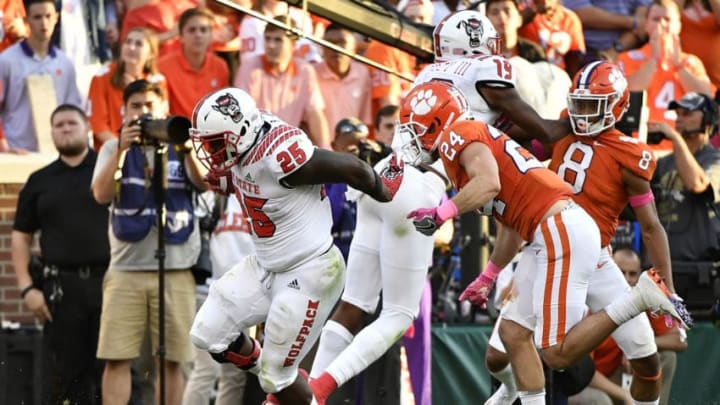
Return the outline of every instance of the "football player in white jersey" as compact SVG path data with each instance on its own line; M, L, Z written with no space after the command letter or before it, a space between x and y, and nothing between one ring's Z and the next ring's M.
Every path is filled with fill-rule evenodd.
M275 395L284 404L309 404L312 396L306 381L297 373L299 364L315 342L344 285L345 268L341 252L334 246L330 231L332 222L330 204L324 192L324 183L343 182L381 202L391 201L403 178L403 164L393 157L380 175L354 156L315 148L303 131L286 123L269 113L258 110L254 101L246 92L236 88L225 88L209 94L195 106L192 119L191 139L201 161L209 170L208 180L216 191L234 191L250 223L256 252L236 265L210 287L208 298L199 310L190 332L192 341L199 349L206 350L219 362L230 362L257 375L264 391ZM242 333L246 328L265 321L265 336L262 351L258 342Z
M412 222L407 219L407 213L427 204L438 204L445 195L447 183L441 166L417 168L409 165L405 167L403 183L391 203L382 204L366 196L361 196L357 204L357 224L349 253L345 288L339 305L324 327L310 375L310 384L316 401L312 404L324 405L327 398L334 390L364 370L383 355L409 329L418 313L428 268L431 264L434 241L433 237L414 232ZM362 329L364 318L376 310L381 289L382 293L382 309L378 318ZM388 157L376 164L376 170L386 166Z
M493 126L515 137L530 139L529 133L545 142L571 132L568 119L554 120L542 119L533 108L523 101L515 87L516 74L510 61L499 54L501 50L501 39L488 18L478 11L470 10L462 10L446 16L434 29L433 38L436 62L427 66L416 76L415 85L434 80L449 82L463 93L475 118Z

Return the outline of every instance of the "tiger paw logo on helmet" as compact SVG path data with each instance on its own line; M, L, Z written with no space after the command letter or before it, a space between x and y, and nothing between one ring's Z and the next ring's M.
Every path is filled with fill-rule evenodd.
M410 103L413 113L420 115L424 115L429 113L437 102L437 97L430 88L426 90L418 92L411 100Z
M627 80L623 74L618 69L613 69L608 75L608 79L616 92L620 93L624 92L627 87Z

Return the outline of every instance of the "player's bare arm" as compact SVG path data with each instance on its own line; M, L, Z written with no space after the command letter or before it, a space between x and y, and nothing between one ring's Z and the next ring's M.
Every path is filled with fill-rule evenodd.
M636 204L631 203L641 228L641 234L650 259L654 267L661 276L669 289L674 292L674 286L672 276L670 256L668 241L666 233L658 218L656 208L653 200L648 197ZM649 182L639 177L626 169L622 169L622 174L623 182L630 198L642 198L641 196L650 195L651 190Z
M489 107L503 112L513 123L513 127L508 130L508 135L517 140L529 140L534 138L539 140L544 143L551 143L565 136L571 132L570 124L568 119L550 120L544 119L538 115L534 109L521 99L516 89L511 87L500 87L478 86L477 90L483 96Z
M346 183L351 187L364 192L377 201L386 202L392 200L394 192L386 186L381 175L377 174L371 166L350 154L334 152L317 148L313 154L312 158L298 170L283 179L284 183L291 186L332 183Z
M459 162L461 166L467 174L470 180L452 199L456 206L459 214L465 213L482 207L499 193L501 188L497 164L489 148L484 144L477 142L473 142L461 151L459 158Z
M497 233L495 240L495 244L489 259L499 267L503 268L508 265L517 254L524 241L517 231L503 225L498 221L496 221Z

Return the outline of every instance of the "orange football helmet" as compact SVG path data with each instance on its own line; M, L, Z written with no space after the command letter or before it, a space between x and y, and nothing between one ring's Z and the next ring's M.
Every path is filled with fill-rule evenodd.
M606 61L596 61L588 64L575 74L568 97L568 111L573 131L576 135L587 136L594 136L609 128L613 127L622 117L629 107L629 93L627 80L618 66Z
M394 145L398 145L400 154L404 161L410 164L429 163L435 160L432 155L436 148L441 135L455 122L466 117L469 112L468 104L460 91L448 83L440 81L431 81L415 86L401 102L399 114L399 125L394 136Z

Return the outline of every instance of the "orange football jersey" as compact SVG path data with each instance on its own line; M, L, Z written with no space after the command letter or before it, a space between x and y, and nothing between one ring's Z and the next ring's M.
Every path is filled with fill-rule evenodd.
M438 145L438 150L448 175L457 189L461 189L469 180L468 175L459 164L459 155L471 142L480 142L489 147L498 165L501 189L498 195L484 207L480 209L482 214L492 215L503 224L514 229L527 241L531 241L535 230L550 207L559 200L572 197L572 190L558 176L547 169L530 153L509 137L497 129L479 121L461 121L453 125L442 137Z
M628 195L622 180L621 170L624 168L643 179L650 181L657 164L649 147L635 138L629 137L617 130L611 129L595 137L571 135L565 137L554 144L549 168L556 173L571 186L575 194L573 199L591 215L599 227L601 234L602 246L608 245L616 230L619 215L628 202Z

